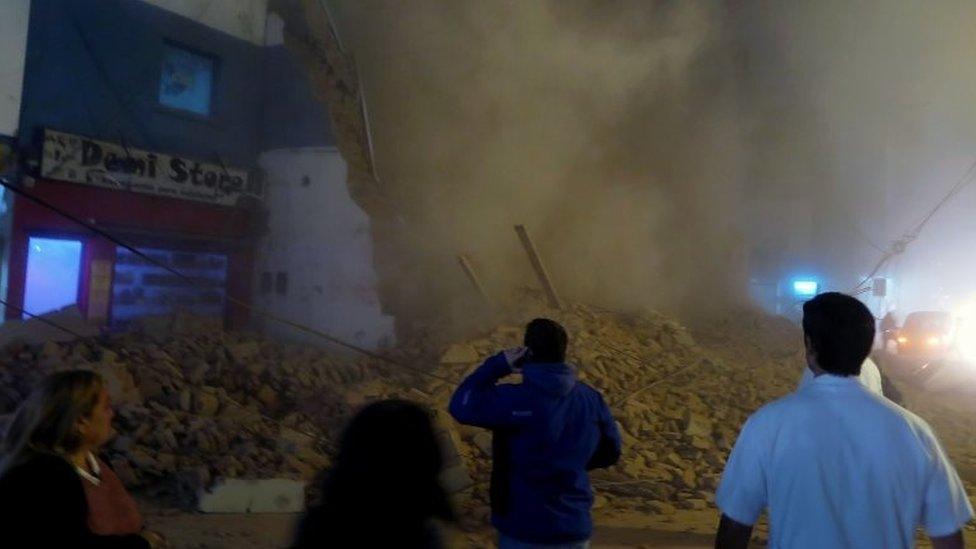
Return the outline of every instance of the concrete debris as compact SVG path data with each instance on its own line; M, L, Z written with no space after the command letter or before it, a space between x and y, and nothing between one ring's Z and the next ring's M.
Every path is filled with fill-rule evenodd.
M490 458L492 453L492 448L493 442L491 433L486 431L480 431L472 437L472 442L481 452L485 458Z
M689 436L694 437L710 438L712 435L712 425L710 421L701 415L694 413L689 410L684 414L684 433Z
M73 305L59 310L41 315L37 318L31 318L21 321L9 320L0 325L0 348L16 343L28 345L39 345L47 343L62 342L77 339L75 334L85 337L97 336L99 332L98 328L87 323L77 306ZM65 328L71 332L56 327L50 324L55 324ZM49 351L54 347L48 347Z
M472 486L473 482L466 468L462 465L458 465L444 470L441 475L441 482L448 494L455 494L464 491Z
M165 336L137 332L103 338L31 346L15 343L0 351L0 414L11 413L43 376L56 370L82 368L103 373L117 410L115 425L119 435L105 453L128 487L162 497L175 497L188 504L215 479L226 478L309 480L328 465L337 432L351 411L342 398L343 387L335 382L324 352L279 346L220 331L199 332L179 331L171 323ZM238 360L256 360L259 355L270 363L300 362L303 383L283 368L268 368L259 372ZM362 370L350 365L338 367L350 383L362 381ZM278 407L287 402L290 414ZM280 450L282 444L288 444L288 453Z
M463 344L457 344L448 348L440 359L440 363L445 365L464 364L472 364L478 362L484 358L471 345Z
M674 515L677 511L676 507L672 504L667 502L659 501L655 501L650 504L651 509L656 513L660 515Z
M491 329L473 339L441 346L440 373L455 372L458 379L471 370L469 366L500 350L521 344L522 331L517 322L543 315L563 323L570 335L569 360L577 366L580 378L601 391L618 419L625 441L624 456L618 466L593 474L598 493L613 500L639 494L643 501L657 502L649 511L669 515L683 499L691 499L696 510L706 500L698 494L715 492L727 454L745 418L763 404L794 389L802 367L801 335L795 325L751 310L732 311L705 324L689 328L658 313L623 314L572 304L562 310L548 309L539 299L526 301L525 310L512 313L515 324ZM487 482L490 470L491 435L487 431L459 428L461 451L475 484ZM473 491L474 506L487 504L487 492ZM423 391L436 395L439 382L429 381ZM448 396L434 399L433 406L445 407ZM479 355L475 362L472 349Z
M578 368L580 378L603 392L624 431L624 457L617 467L593 474L601 508L637 496L654 502L650 509L659 514L674 514L676 504L691 495L697 509L716 486L726 456L745 417L768 400L792 390L800 373L800 338L795 328L754 312L740 312L691 330L660 314L623 314L567 303L562 310L547 309L543 301L527 299L496 327L488 328L469 341L442 342L421 333L405 340L390 356L413 367L434 369L439 378L423 376L378 360L339 355L324 350L280 344L215 328L196 329L193 317L154 319L132 333L60 342L12 343L0 352L0 414L10 414L45 373L70 368L90 368L105 374L117 406L116 426L120 436L106 451L113 467L130 488L161 497L172 497L210 512L295 509L299 483L308 482L329 465L343 426L356 409L373 400L396 397L413 399L437 411L435 423L444 451L445 485L474 516L486 515L492 435L483 430L459 426L443 412L457 382L476 364L494 352L520 344L524 320L546 315L564 324L570 335L570 359ZM256 500L257 486L274 490L284 499ZM253 479L278 479L267 485L253 483ZM673 374L666 383L651 384Z

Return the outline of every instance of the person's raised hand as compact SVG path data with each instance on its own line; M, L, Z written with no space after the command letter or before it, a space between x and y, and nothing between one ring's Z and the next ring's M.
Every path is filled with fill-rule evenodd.
M510 368L515 372L519 371L521 367L522 361L528 351L528 347L517 347L504 350L502 352Z

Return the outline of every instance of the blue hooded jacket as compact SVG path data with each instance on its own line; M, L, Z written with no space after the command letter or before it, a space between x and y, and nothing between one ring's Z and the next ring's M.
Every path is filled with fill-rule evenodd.
M494 355L462 382L452 398L449 411L459 423L487 428L493 431L493 464L491 494L492 524L504 535L526 543L553 544L577 542L589 539L593 530L590 510L593 499L587 471L594 468L609 467L620 458L621 438L609 409L596 390L577 380L573 368L563 363L529 363L522 368L523 384L497 384L498 380L513 372L503 354Z

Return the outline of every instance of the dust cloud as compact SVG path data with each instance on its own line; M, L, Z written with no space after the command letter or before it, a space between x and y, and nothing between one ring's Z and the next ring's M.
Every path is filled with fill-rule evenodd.
M736 288L727 272L738 243L732 213L738 195L740 154L730 51L720 24L723 8L707 1L653 6L643 1L622 2L610 11L600 2L462 2L427 0L406 3L374 2L337 3L340 36L361 69L371 117L378 175L404 216L396 228L400 257L381 276L394 285L399 305L413 311L471 294L454 255L468 253L492 295L503 295L513 286L535 284L512 226L525 223L543 255L560 291L570 297L616 307L676 305L703 295L702 288L727 296Z
M788 250L781 264L820 275L829 289L847 291L860 281L896 239L917 225L976 159L976 104L971 100L976 86L976 65L970 60L976 48L976 4L953 0L926 2L873 0L861 2L827 1L812 3L747 2L737 13L736 33L747 63L738 78L745 83L742 117L751 120L747 177L750 196L788 197L803 213L764 233L780 233L780 245ZM894 293L886 298L862 296L879 314L888 309L941 308L940 295L972 292L971 273L976 264L966 257L976 230L972 204L975 197L972 185L945 206L912 244L877 273L894 281ZM763 237L753 217L748 239L755 248ZM777 213L767 205L759 211Z
M377 172L400 214L396 219L374 220L384 305L397 315L470 309L473 295L454 257L469 254L492 296L508 295L513 286L534 285L534 280L511 226L525 223L538 245L560 291L570 298L621 309L654 307L677 310L738 303L745 299L749 276L783 277L803 270L824 278L826 288L846 290L870 269L880 251L923 214L976 155L973 6L965 2L331 1L338 31L361 71L371 119ZM911 281L932 252L927 233L915 246L926 251L891 264L887 274ZM958 234L962 217L949 213L931 232Z

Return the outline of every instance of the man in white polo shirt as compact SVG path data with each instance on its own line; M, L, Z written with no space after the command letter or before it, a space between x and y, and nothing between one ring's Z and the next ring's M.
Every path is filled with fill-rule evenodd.
M974 515L959 478L927 422L867 389L858 380L860 368L869 353L875 336L874 318L865 306L850 296L827 292L804 304L803 324L808 366L816 377L794 393L764 406L747 420L730 455L715 501L723 513L715 544L717 548L746 547L756 520L767 507L770 524L770 548L913 548L915 531L922 525L937 549L963 547L962 528Z

